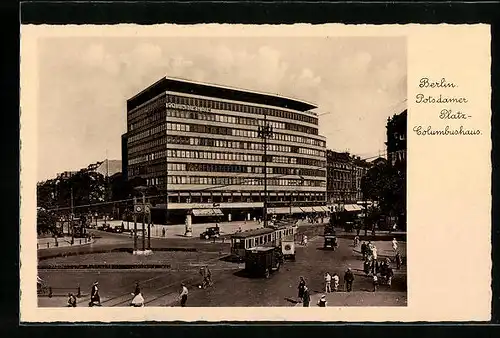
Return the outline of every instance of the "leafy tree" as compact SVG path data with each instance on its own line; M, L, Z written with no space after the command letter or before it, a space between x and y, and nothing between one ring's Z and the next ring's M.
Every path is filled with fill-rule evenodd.
M392 166L386 163L382 163L370 169L361 181L361 188L365 199L370 200L375 200L379 202L380 213L388 216L397 216L402 219L406 212L406 172L402 166Z
M58 246L57 238L60 232L58 225L58 218L54 213L43 208L39 207L37 210L37 232L39 235L48 233L52 234L55 239L55 245Z

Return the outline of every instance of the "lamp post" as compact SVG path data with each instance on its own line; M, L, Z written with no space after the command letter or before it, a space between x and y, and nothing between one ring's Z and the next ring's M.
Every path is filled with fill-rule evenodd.
M267 123L267 114L264 114L264 125L259 127L258 132L259 136L264 140L264 196L263 211L263 215L264 227L268 227L267 214L268 197L267 188L267 139L272 137L273 133L273 127Z

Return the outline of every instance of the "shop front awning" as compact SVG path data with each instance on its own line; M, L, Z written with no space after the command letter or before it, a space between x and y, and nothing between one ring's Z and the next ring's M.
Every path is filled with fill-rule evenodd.
M193 209L192 212L193 212L193 216L206 216L204 217L211 216L223 216L223 214L221 210L219 209Z
M315 212L313 208L314 207L301 207L299 208L303 211L302 212L306 213L310 213Z
M275 208L268 208L267 211L268 214L290 214L290 208L288 207L277 207ZM293 210L292 211L293 213Z
M358 205L352 204L348 204L344 205L345 212L346 211L360 211L361 209Z

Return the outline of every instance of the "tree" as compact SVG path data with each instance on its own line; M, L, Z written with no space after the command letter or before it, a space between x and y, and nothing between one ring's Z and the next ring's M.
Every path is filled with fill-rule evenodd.
M379 202L379 208L381 213L390 216L396 216L402 219L406 212L406 177L405 170L401 170L401 168L392 166L386 163L382 163L370 169L362 179L361 183L361 187L365 200L375 200Z
M39 207L37 210L37 232L39 235L48 233L52 234L55 239L55 245L58 246L57 238L60 232L57 224L58 218L54 213L43 208Z

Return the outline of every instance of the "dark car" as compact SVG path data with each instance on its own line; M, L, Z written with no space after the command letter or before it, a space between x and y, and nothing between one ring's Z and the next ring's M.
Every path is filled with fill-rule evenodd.
M220 236L220 231L219 227L208 227L204 232L200 234L200 238L203 239L219 238Z
M246 250L245 263L245 270L249 275L257 277L262 277L269 278L271 273L279 270L281 265L284 261L284 258L280 248L274 247L268 247L264 246L262 247L256 247Z

